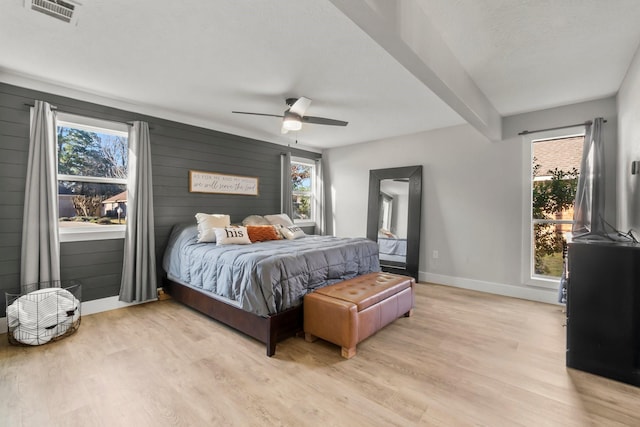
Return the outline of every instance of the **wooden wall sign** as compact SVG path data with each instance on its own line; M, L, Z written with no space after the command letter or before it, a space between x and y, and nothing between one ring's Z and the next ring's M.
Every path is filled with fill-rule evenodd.
M189 173L189 192L200 193L218 193L223 194L258 195L258 177L253 177L241 176L190 170Z

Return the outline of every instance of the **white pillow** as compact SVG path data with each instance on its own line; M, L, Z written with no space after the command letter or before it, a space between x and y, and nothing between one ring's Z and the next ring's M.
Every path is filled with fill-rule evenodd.
M217 228L216 227L215 232L217 241L217 245L238 244L252 244L246 227L242 226L233 227Z
M299 227L294 225L290 226L286 226L280 227L280 231L283 237L289 240L293 240L302 237L306 236L306 235L303 230Z
M198 243L207 242L216 242L215 228L222 228L230 226L230 216L223 214L212 214L198 213L195 215L198 226L198 236L197 241Z
M280 214L266 215L264 217L269 223L273 225L292 226L295 224L293 222L287 214L283 213Z
M271 225L271 223L266 219L262 216L258 215L250 215L243 219L242 224L243 226L252 225Z

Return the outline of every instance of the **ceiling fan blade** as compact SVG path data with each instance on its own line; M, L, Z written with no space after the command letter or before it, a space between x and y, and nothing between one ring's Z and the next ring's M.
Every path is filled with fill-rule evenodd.
M289 110L291 112L296 114L300 116L304 116L304 114L307 109L311 103L312 101L311 99L304 97L300 97L292 104Z
M302 122L306 123L317 124L327 125L340 126L347 126L348 122L338 120L319 117L309 116L305 116L301 118Z
M262 113L246 112L236 111L232 111L232 113L241 114L253 115L264 116L274 117L283 118L283 115L279 115Z

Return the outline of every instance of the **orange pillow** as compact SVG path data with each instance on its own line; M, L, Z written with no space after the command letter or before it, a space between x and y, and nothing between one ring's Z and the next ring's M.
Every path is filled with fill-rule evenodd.
M247 225L246 228L251 242L267 241L272 240L279 240L281 239L280 235L277 231L273 225Z

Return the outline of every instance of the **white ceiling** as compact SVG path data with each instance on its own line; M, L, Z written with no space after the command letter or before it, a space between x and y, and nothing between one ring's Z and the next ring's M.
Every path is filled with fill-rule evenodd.
M31 10L29 0L3 0L0 15L0 81L25 86L267 141L286 144L297 141L303 146L321 149L396 136L465 123L455 98L434 95L443 92L425 82L394 50L387 47L353 15L339 10L341 0L225 0L207 1L113 0L97 2L82 0L71 25ZM453 55L444 74L467 75L486 98L486 103L503 116L615 95L640 41L640 0L400 0L368 0L358 7L376 9L400 8L410 2L421 8L425 25L438 31L432 42L444 43ZM314 100L306 114L349 121L347 128L304 124L302 131L281 135L279 118L231 114L232 110L280 114L286 109L285 98L305 96Z

